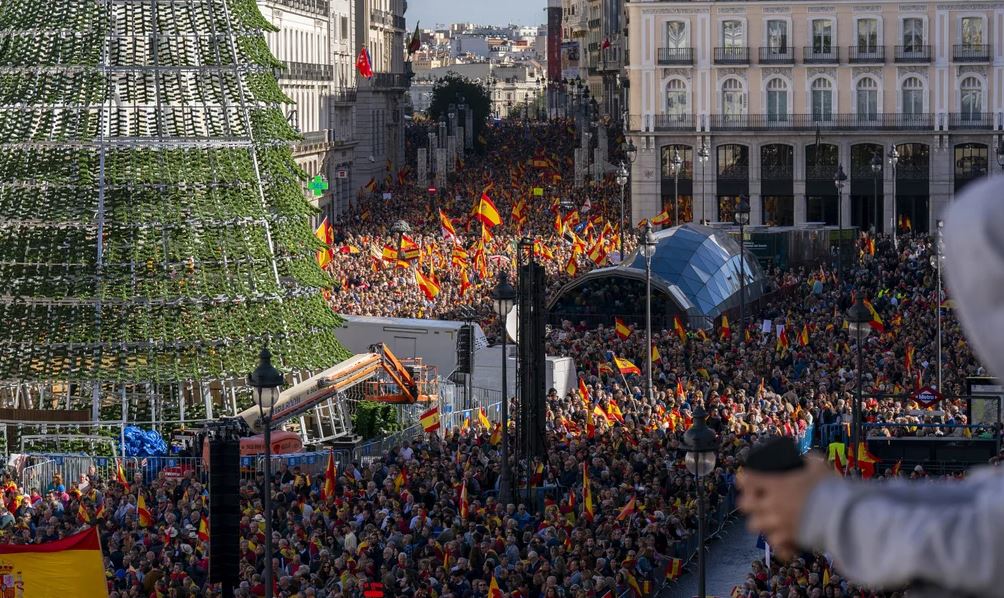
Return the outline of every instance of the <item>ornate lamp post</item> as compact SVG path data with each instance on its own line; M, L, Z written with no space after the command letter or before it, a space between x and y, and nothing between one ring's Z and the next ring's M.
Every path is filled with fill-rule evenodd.
M744 230L745 226L749 224L750 220L750 207L747 196L742 195L735 209L735 222L740 226L740 329L745 332L745 283L746 275L745 271Z
M860 296L847 312L846 316L849 333L856 339L858 363L857 372L857 390L855 399L852 406L851 454L855 456L855 464L860 475L860 465L857 458L857 449L860 439L861 410L863 387L863 357L864 353L863 342L870 332L870 325L871 315Z
M639 248L645 259L646 297L646 343L648 350L646 354L646 396L651 400L653 396L652 371L652 328L651 305L652 301L651 286L652 259L655 253L657 245L652 232L651 223L647 222L639 243Z
M685 462L687 470L694 476L697 488L697 494L699 525L698 532L698 598L706 598L705 535L706 517L704 501L705 493L703 479L715 469L718 442L715 434L705 423L707 415L702 406L698 404L693 414L694 422L684 435L684 445L687 451L685 455Z
M879 231L878 227L880 215L878 200L878 189L879 175L882 169L882 160L879 152L876 152L873 157L870 163L871 169L873 173L874 187L874 211L873 232L877 235Z
M397 220L392 226L390 230L396 235L397 241L396 255L398 263L401 263L401 251L403 240L403 236L411 232L410 226L407 221L401 220ZM430 202L432 199L430 196Z
M890 148L887 154L888 161L891 167L892 187L892 214L893 218L892 229L892 239L895 247L897 243L898 216L897 209L896 182L896 168L898 164L899 155L895 144L890 144Z
M279 396L279 389L284 383L284 376L271 364L271 355L267 348L263 348L260 353L260 361L255 370L248 375L248 384L253 388L253 394L260 411L260 420L264 433L264 451L263 516L265 520L265 552L264 583L266 598L271 598L273 573L272 568L272 523L271 500L271 444L272 410Z
M844 238L842 212L842 192L848 178L841 163L838 168L834 176L834 184L837 189L838 197L837 208L838 206L838 227L839 231L838 246L838 278L843 283L843 244Z
M490 295L501 326L502 346L502 380L501 415L502 437L502 469L499 490L500 497L508 504L512 499L512 483L511 468L509 460L509 432L507 362L507 333L505 327L505 319L513 307L517 298L517 292L508 281L507 274L504 270L499 273L498 282Z
M679 153L678 149L674 147L674 152L671 158L671 169L674 175L674 226L679 226L679 202L678 185L679 175L683 162L682 158Z
M705 141L702 139L701 145L697 153L697 157L701 165L701 188L702 210L704 224L708 224L710 221L707 210L705 190L705 165L710 155L709 149Z
M628 181L628 172L622 160L619 166L616 177L616 182L620 188L620 222L619 226L620 242L619 248L620 261L624 262L624 210L625 188Z

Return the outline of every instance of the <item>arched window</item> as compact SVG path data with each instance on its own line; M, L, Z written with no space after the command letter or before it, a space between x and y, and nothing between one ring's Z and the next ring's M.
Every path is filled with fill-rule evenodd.
M812 113L815 120L828 120L832 119L833 111L833 86L829 79L821 77L814 80L811 85L811 97Z
M874 78L868 77L864 77L858 81L856 88L856 98L857 116L858 120L876 120L878 107L878 83Z
M788 86L785 80L779 77L775 77L767 82L766 89L767 110L768 118L771 122L775 122L787 120L788 110Z
M960 87L961 92L960 99L960 106L963 120L978 120L982 112L982 85L979 79L973 76L969 76L962 80Z
M726 116L739 116L745 114L745 96L742 81L733 77L723 82L722 87L722 114Z
M685 82L680 79L673 79L668 82L666 88L666 114L678 117L682 116L688 112L688 95Z
M903 81L902 92L902 114L911 116L923 114L924 110L924 86L922 81L917 77L909 77Z

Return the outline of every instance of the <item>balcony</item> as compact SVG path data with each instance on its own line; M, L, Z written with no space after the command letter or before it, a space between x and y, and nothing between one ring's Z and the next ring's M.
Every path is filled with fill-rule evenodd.
M835 46L808 46L803 48L803 62L806 64L839 64L839 48Z
M657 63L660 65L693 65L694 61L694 50L691 46L686 48L658 48Z
M396 15L392 15L392 25L395 29L399 29L404 30L406 27L406 21L404 16Z
M748 47L716 47L714 50L714 63L717 65L750 65L750 55Z
M899 64L906 64L931 63L931 45L913 45L911 46L895 46L895 62Z
M374 88L385 89L404 89L408 87L409 77L406 73L375 73L371 80Z
M357 98L357 90L354 88L346 88L342 89L335 89L329 97L334 104L350 104L355 102Z
M949 113L949 129L980 130L987 130L989 131L994 129L994 122L993 113L985 112L968 112L964 113Z
M289 8L306 12L328 16L329 11L329 4L328 0L271 0L272 3Z
M697 128L697 119L695 115L691 114L658 114L645 116L639 115L630 115L628 118L629 129L633 131L649 130L660 131L695 131Z
M953 60L956 62L974 63L983 62L990 62L991 46L986 44L960 44L953 46Z
M598 30L601 26L601 19L598 18L594 19L590 19L587 24L589 30Z
M793 49L790 47L776 48L778 47L759 47L759 64L782 64L793 65L795 62Z
M393 14L387 11L376 9L372 9L370 12L370 19L371 25L376 25L393 26Z
M285 70L280 75L281 79L319 80L324 81L333 79L333 66L313 63L291 62L287 62Z
M885 62L885 50L884 46L867 47L859 46L849 46L848 62L852 64L880 64Z
M829 131L890 130L934 130L934 114L834 114L823 116L808 114L752 114L734 115L712 114L710 118L710 129L718 131L799 131L812 132L817 129Z

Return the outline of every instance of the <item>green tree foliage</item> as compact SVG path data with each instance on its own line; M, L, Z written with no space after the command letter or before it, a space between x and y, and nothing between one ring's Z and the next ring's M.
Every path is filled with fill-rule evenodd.
M381 438L401 429L401 425L398 419L397 407L390 404L366 400L358 402L353 418L353 430L364 439Z
M473 134L475 140L481 135L491 111L491 101L489 93L485 86L451 71L434 84L432 99L428 112L431 120L439 120L441 116L448 119L449 105L459 103L458 98L463 98L465 104L473 111ZM474 148L482 148L481 144L475 142Z
M311 233L314 210L304 197L305 173L294 163L289 143L298 137L278 107L289 100L277 86L272 69L281 65L270 52L261 32L272 29L252 0L206 0L198 3L151 0L146 2L106 3L75 0L6 0L0 3L0 28L6 32L0 56L0 234L0 320L0 381L96 381L108 383L170 385L186 381L241 377L254 368L260 347L266 343L286 371L328 367L348 355L333 334L339 321L323 301L319 290L332 284L313 259L319 243Z

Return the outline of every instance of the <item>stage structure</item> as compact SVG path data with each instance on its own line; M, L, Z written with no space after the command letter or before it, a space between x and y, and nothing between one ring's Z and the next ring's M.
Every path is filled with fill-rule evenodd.
M278 88L277 73L284 67L271 53L261 32L275 29L262 16L253 0L8 0L0 4L0 60L5 72L0 87L0 314L0 407L90 410L92 420L151 421L213 417L214 401L232 411L264 344L286 373L322 370L348 356L333 334L339 320L324 303L320 290L332 282L314 260L321 243L313 236L313 209L304 198L305 173L292 160L290 143L299 137L278 108L292 101Z

